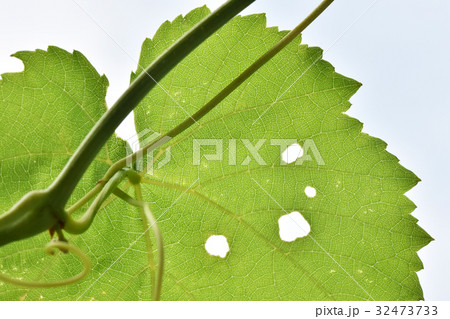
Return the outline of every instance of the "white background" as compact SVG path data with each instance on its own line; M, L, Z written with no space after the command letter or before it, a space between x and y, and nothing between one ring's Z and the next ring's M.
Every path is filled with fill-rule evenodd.
M302 42L325 49L324 58L333 64L338 72L362 82L363 86L352 99L353 106L348 113L364 123L364 131L387 142L388 150L400 158L400 163L417 174L423 181L407 194L418 206L413 214L419 219L419 223L436 240L419 252L426 268L418 273L427 300L450 300L449 252L450 234L450 215L449 150L450 126L449 98L450 76L449 56L450 42L450 2L442 0L337 0L305 33ZM20 71L24 66L8 55L21 50L46 49L48 45L55 45L70 51L74 49L81 51L101 74L105 73L111 83L107 99L110 106L128 85L130 72L136 69L141 44L146 37L152 37L160 24L203 4L215 9L223 1L205 0L145 0L96 0L0 0L0 73ZM307 15L320 1L316 0L258 0L245 13L267 12L268 25L275 25L283 29L291 29ZM130 122L120 133L126 138L131 135Z

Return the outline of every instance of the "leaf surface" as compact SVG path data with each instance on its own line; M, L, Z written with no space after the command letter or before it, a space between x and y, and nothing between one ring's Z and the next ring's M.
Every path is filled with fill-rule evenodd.
M423 266L416 252L432 239L410 214L416 206L403 195L418 182L418 178L398 163L398 159L387 151L384 142L361 132L362 124L344 113L350 106L349 100L361 84L339 74L323 59L321 50L303 45L298 38L281 52L200 121L154 154L153 170L143 180L144 195L159 223L164 237L166 255L162 300L416 300L424 298L416 273ZM0 138L0 208L5 212L28 190L48 187L70 156L105 110L106 77L100 76L79 52L71 54L51 46L48 51L22 52L16 54L25 64L25 72L3 75L0 84L1 133ZM135 110L136 127L143 145L154 132L165 133L196 111L287 33L266 27L265 15L251 15L233 19L191 54L160 82ZM6 300L28 299L33 300L150 300L154 249L148 251L141 218L138 211L114 198L97 216L89 232L69 238L93 259L92 273L82 282L67 287L29 290L0 283L0 298ZM80 262L71 256L45 257L42 248L48 240L47 234L0 248L0 270L18 278L49 280L66 278L80 271ZM154 37L144 42L139 64L145 67L210 11L205 6L162 25ZM85 176L71 201L78 199L97 183L111 163L125 156L125 143L113 136ZM307 236L287 242L280 239L279 218L295 211L305 218L312 229ZM230 251L224 257L208 255L204 244L213 235L225 235ZM292 143L300 143L307 157L301 165L282 161L282 152ZM200 153L195 153L195 144L218 142L223 148L221 161L207 158L218 150L212 145L202 145ZM317 195L308 198L305 187L314 187ZM170 161L164 152L170 145ZM143 70L139 67L132 79Z
M1 174L0 189L0 211L5 212L26 193L33 189L44 189L51 184L85 136L106 110L105 96L108 83L106 77L99 75L82 54L76 51L72 54L55 47L49 47L47 51L19 52L13 55L23 61L25 67L24 72L3 74L0 83L0 170ZM92 227L82 236L69 236L70 241L87 253L93 261L94 267L87 279L75 285L51 289L26 289L0 282L0 300L45 300L90 299L111 299L120 292L120 288L114 290L110 287L123 287L127 279L122 273L133 273L136 267L143 266L126 263L127 258L139 259L134 253L132 257L124 253L122 261L111 267L111 262L117 259L134 239L133 229L142 225L136 211L129 210L121 202L115 202L98 214ZM81 264L74 256L61 254L53 258L44 253L43 248L50 239L48 232L36 237L4 246L0 250L0 270L5 274L25 280L51 281L64 279L77 274L81 269ZM111 164L126 155L125 142L114 135L108 142L84 176L72 197L71 202L79 198L97 184ZM90 294L83 294L91 286ZM99 278L107 268L107 273Z
M416 252L431 240L419 226L410 214L416 206L403 195L418 182L418 177L398 164L398 159L386 151L384 142L361 132L363 124L343 113L350 107L349 98L360 88L360 83L336 73L333 67L322 59L322 50L302 45L297 39L275 57L191 129L169 141L171 161L159 168L165 156L156 157L152 174L146 178L147 199L153 203L152 208L160 222L166 246L167 262L163 299L305 300L415 300L424 298L415 272L423 268ZM136 110L137 131L166 132L208 101L287 33L268 27L263 14L235 18L190 55L153 90ZM143 44L139 65L147 65L209 12L206 8L199 8L189 14L162 25L152 40L148 39ZM311 226L311 233L288 243L280 239L278 218L295 211L299 211ZM299 143L310 158L299 165L283 162L281 154L289 144L279 147L280 139ZM212 235L226 236L230 249L225 258L209 255L205 248L205 241ZM304 191L307 186L316 188L317 195L310 199ZM208 156L216 154L218 148L222 147L221 160L208 160ZM194 144L213 143L196 153ZM249 152L252 146L259 145L259 156ZM318 148L323 164L313 151L312 142ZM198 166L196 160L200 155L201 160Z

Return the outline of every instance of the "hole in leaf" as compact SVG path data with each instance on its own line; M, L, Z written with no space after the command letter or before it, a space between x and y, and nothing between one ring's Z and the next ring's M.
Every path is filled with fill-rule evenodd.
M303 156L303 151L302 147L298 144L297 143L290 145L282 154L282 160L288 164L296 161L299 157Z
M304 237L309 234L311 228L309 224L303 216L299 212L295 211L291 213L280 217L278 221L280 238L284 241L288 242L292 242L298 238Z
M314 187L308 186L307 186L304 191L307 197L308 197L312 198L316 196L316 189Z
M228 251L230 250L229 247L226 237L222 235L211 235L207 240L205 244L205 248L208 253L213 256L217 256L223 258L227 255Z

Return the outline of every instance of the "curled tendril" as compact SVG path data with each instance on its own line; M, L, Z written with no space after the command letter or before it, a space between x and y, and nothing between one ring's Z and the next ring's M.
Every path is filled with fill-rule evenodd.
M31 281L25 281L18 279L13 278L0 274L0 280L8 283L29 288L49 288L62 286L72 284L77 282L81 280L89 274L92 265L90 260L88 256L81 250L77 247L64 241L52 241L46 245L44 251L50 255L54 255L57 250L61 251L65 253L70 252L79 257L83 263L84 267L82 271L78 274L72 277L58 281L47 282Z

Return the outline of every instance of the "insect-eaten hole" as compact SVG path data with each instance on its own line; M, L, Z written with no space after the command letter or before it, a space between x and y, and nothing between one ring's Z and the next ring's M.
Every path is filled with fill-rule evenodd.
M298 144L296 143L291 145L284 150L282 154L282 160L287 163L292 163L296 161L299 158L303 156L303 148Z
M213 256L217 256L223 258L225 258L230 249L226 237L222 235L211 235L207 240L205 244L205 248L208 253Z
M316 189L314 187L308 186L307 186L304 191L307 197L312 198L316 196Z
M279 235L282 240L287 242L291 242L297 239L297 238L301 238L306 236L310 233L311 229L310 225L302 215L299 212L295 211L291 213L281 216L278 221L279 227Z

